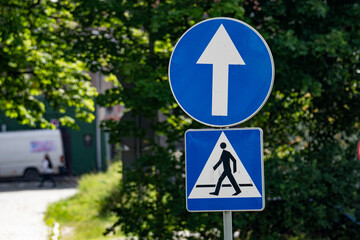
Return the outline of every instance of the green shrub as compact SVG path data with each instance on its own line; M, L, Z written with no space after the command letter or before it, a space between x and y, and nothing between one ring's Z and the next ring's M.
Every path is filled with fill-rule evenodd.
M106 208L104 206L103 201L109 198L109 197L121 182L121 176L118 171L121 171L121 162L114 162L105 173L93 173L82 176L78 185L78 192L73 196L67 199L56 202L49 206L45 214L45 220L48 225L52 226L56 223L60 224L60 229L71 229L71 234L68 236L62 236L62 239L109 239L113 238L109 236L105 237L102 236L105 230L115 219L114 215Z

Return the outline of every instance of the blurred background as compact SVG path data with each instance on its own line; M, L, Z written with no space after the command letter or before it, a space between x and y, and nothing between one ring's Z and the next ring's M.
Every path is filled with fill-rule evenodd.
M172 96L168 80L168 63L175 44L185 31L198 22L212 17L230 17L244 21L253 27L264 37L273 54L276 72L274 86L267 103L253 118L237 127L261 127L264 133L265 209L261 212L237 212L233 214L233 229L235 239L357 239L360 233L360 164L359 160L360 118L360 3L354 0L307 0L301 1L283 0L133 0L77 0L0 0L0 153L1 201L14 192L33 191L33 195L22 197L27 201L42 192L73 189L72 191L46 202L38 220L47 230L41 230L45 239L222 239L222 213L188 213L185 206L184 132L188 129L200 129L205 127L185 115ZM54 190L47 186L39 191L37 187L41 174L41 161L46 152L54 163L54 178L58 185ZM14 212L17 225L30 227ZM1 212L10 207L3 202L0 206ZM0 225L0 236L6 229Z

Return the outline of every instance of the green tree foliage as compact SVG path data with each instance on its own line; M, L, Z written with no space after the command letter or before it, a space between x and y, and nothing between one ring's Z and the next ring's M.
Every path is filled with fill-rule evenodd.
M0 0L0 89L1 93L0 100L0 109L4 111L7 116L16 119L21 123L34 126L39 122L41 127L54 127L44 118L45 106L38 96L43 96L53 109L59 112L62 116L59 120L62 125L75 126L75 122L67 113L67 107L75 107L76 117L83 120L92 121L95 116L90 112L94 111L94 104L93 99L96 95L96 90L90 86L90 78L85 72L85 66L73 52L74 44L68 40L68 36L76 27L71 11L75 9L75 4L65 3L60 7L55 1L41 0Z
M273 52L276 69L275 85L270 98L262 110L242 127L258 126L264 129L264 142L266 197L266 207L263 212L234 214L234 229L245 239L355 239L360 233L359 225L347 218L345 214L360 218L359 189L360 166L355 157L356 142L359 138L360 94L359 64L360 50L360 6L358 1L312 0L299 1L263 0L230 1L222 0L198 0L166 1L152 0L122 1L108 0L100 1L78 1L72 13L78 25L72 31L73 50L90 69L102 72L118 79L119 85L98 98L102 105L107 106L123 103L134 120L104 122L102 126L110 132L112 141L116 142L125 137L132 136L150 144L150 154L140 154L134 167L125 172L125 183L111 201L118 218L113 227L121 226L125 233L145 239L170 239L186 230L193 234L189 239L218 239L222 228L222 213L189 213L185 210L184 167L184 155L176 152L187 128L202 128L199 124L185 116L173 99L169 86L167 74L168 63L173 47L181 35L194 24L207 18L220 16L237 18L251 24L263 35ZM141 123L145 121L150 122L151 129L158 135L166 136L166 145L161 145ZM159 121L159 110L166 117ZM60 1L56 4L61 7L66 4Z

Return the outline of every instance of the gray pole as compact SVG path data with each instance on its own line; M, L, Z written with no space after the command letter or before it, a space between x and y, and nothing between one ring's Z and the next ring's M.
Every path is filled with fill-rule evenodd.
M97 167L98 171L100 171L102 170L101 147L101 141L100 118L100 106L96 104L96 144L97 162ZM98 92L101 92L101 87L100 83L101 79L101 74L102 73L98 72L95 78L96 80L96 87Z
M232 223L232 212L230 211L225 211L223 212L223 216L224 234L224 240L233 240Z
M224 240L233 240L232 223L232 212L230 211L225 211L223 212L223 216L224 234ZM229 127L224 128L227 129L229 129Z

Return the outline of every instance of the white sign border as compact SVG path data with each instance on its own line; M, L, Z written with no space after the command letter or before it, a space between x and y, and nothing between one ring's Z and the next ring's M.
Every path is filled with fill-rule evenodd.
M212 127L229 127L233 126L238 125L247 121L250 119L260 111L267 101L271 93L273 87L275 75L275 66L273 58L272 53L266 41L265 40L257 30L248 24L240 20L232 18L226 17L216 17L214 18L210 18L197 23L190 28L180 37L175 46L173 49L170 59L168 67L168 78L170 87L173 95L177 103L184 112L190 117L196 121L204 125L206 125ZM190 30L203 23L209 21L216 20L220 20L218 19L226 20L235 21L246 26L252 30L255 34L257 34L262 41L266 47L269 54L272 68L272 73L271 84L268 92L263 102L254 113L249 116L241 121L235 123L224 125L217 125L206 123L197 119L191 115L185 110L177 99L174 93L171 83L170 78L171 80L170 68L172 60L173 54L178 44L181 40Z
M257 127L251 127L247 128L234 128L214 129L215 128L207 129L188 129L185 133L185 137L184 141L185 147L185 192L186 208L188 212L222 212L226 211L237 212L259 212L264 210L265 208L265 182L264 167L264 163L263 142L263 131L261 128ZM186 148L186 136L187 132L204 131L231 131L233 130L237 131L242 130L258 130L260 133L260 138L261 156L261 160L262 192L262 208L260 209L251 209L231 210L189 210L188 208L187 183L187 176L186 169L187 171Z

